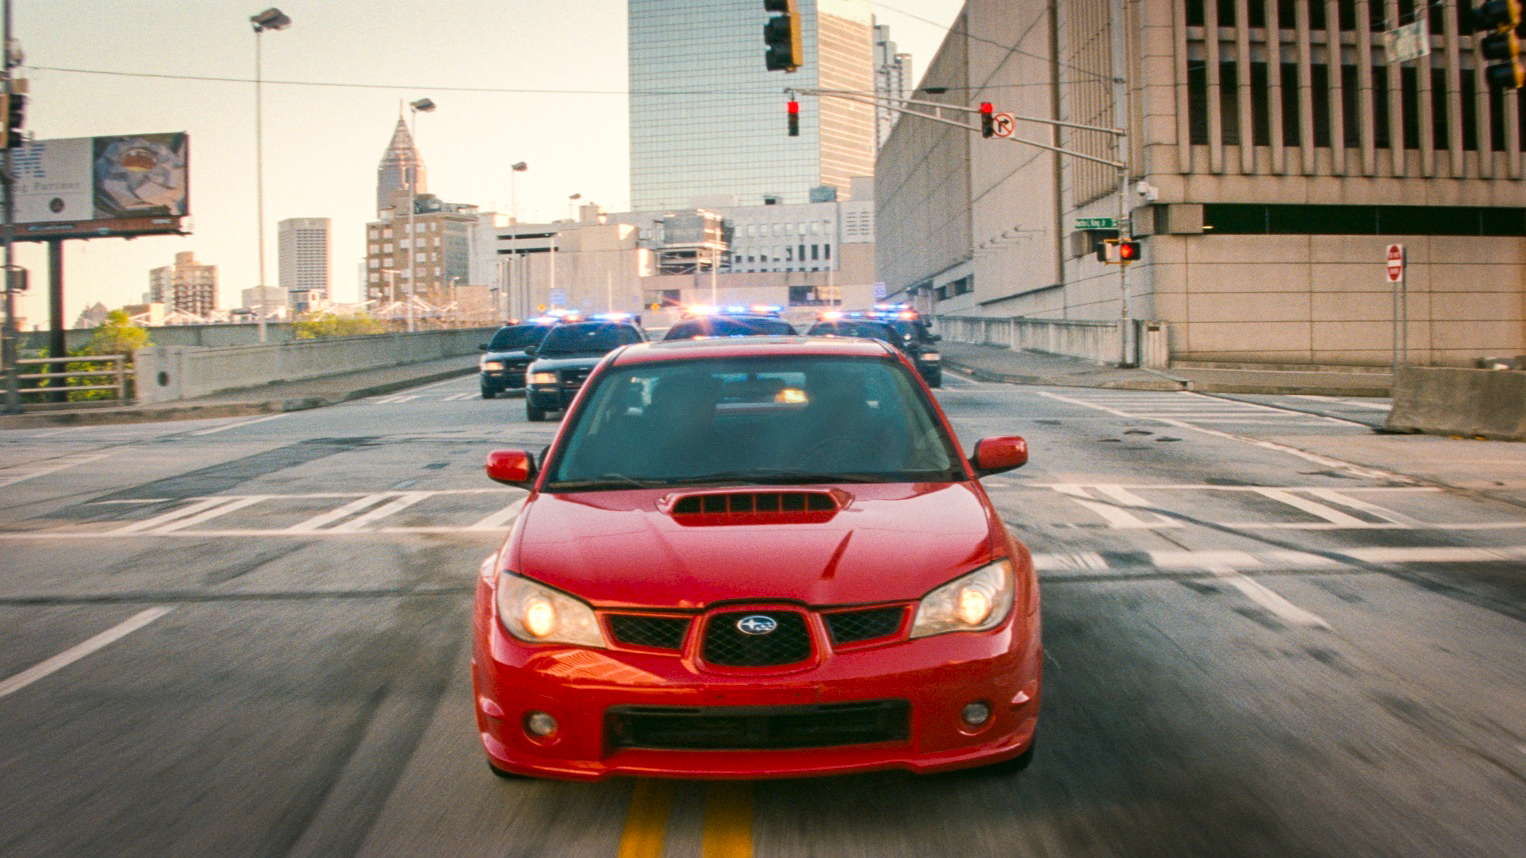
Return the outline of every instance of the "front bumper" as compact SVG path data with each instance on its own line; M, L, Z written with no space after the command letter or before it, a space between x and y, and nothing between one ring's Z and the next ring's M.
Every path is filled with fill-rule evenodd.
M517 367L510 367L500 370L481 370L479 374L482 387L496 391L524 389L526 374L524 365Z
M580 386L576 387L568 387L558 384L554 385L532 385L526 388L526 398L530 406L547 411L556 411L565 410L575 398Z
M816 658L804 667L714 670L700 667L694 655L524 644L504 633L491 609L492 587L480 582L472 668L478 730L490 761L503 771L594 781L614 775L696 778L772 778L896 769L927 773L997 762L1022 754L1032 743L1037 720L1042 659L1037 616L1015 618L993 632L952 634L832 651L819 619L814 624ZM641 747L642 737L630 731L631 714L695 718L702 734L717 723L752 718L829 725L839 718L905 718L897 736L854 743L851 726L833 731L829 746L801 746L798 735L779 748L708 748ZM530 712L549 712L560 726L550 739L532 738L524 725ZM992 716L978 728L964 724L960 712L972 701L988 705Z

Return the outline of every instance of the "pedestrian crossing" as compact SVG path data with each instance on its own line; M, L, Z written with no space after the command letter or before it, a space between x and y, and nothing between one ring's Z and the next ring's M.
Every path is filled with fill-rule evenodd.
M480 392L473 391L464 393L408 394L394 394L371 397L361 400L367 404L380 405L394 405L417 401L422 402L450 402L476 400L482 399Z
M1236 428L1276 428L1285 430L1327 432L1334 428L1370 431L1368 424L1340 417L1303 411L1254 402L1205 395L1188 391L1161 392L1145 391L1118 391L1092 389L1059 393L1040 391L1041 396L1124 418L1156 421L1183 427L1202 425ZM1371 403L1359 402L1362 406L1370 408L1388 408Z

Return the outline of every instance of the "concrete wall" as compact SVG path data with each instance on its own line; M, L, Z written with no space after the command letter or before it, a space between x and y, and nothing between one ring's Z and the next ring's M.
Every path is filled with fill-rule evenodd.
M257 324L209 324L204 325L162 326L148 328L151 344L158 346L191 346L206 347L257 344ZM285 342L293 339L293 326L289 323L268 323L267 328L267 342ZM46 349L50 335L48 331L22 332L22 349ZM71 350L79 348L88 342L94 330L89 329L71 329L66 332L66 345Z
M1386 426L1390 431L1415 432L1505 440L1526 441L1526 372L1422 367L1402 367L1394 388L1393 405Z
M479 345L487 341L497 327L489 327L341 338L293 341L260 345L201 348L182 346L156 346L135 351L138 402L150 403L165 402L202 396L222 391L254 387L276 382L314 378L364 369L421 362L445 357L475 355Z
M936 330L948 341L988 345L1076 357L1103 363L1119 363L1122 350L1116 321L1057 320L971 316L940 316L935 319ZM1167 323L1150 320L1132 320L1133 329L1129 362L1143 367L1163 368L1170 362L1165 343L1170 335Z

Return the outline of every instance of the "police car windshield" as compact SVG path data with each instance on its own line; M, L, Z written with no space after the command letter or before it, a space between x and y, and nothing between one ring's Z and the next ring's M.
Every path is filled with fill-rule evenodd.
M555 326L547 335L537 353L542 356L584 354L604 354L622 345L638 342L642 339L635 328L629 325L604 322L589 322Z
M520 349L538 344L544 337L549 329L546 325L517 325L500 328L493 337L489 345L489 351L504 351Z

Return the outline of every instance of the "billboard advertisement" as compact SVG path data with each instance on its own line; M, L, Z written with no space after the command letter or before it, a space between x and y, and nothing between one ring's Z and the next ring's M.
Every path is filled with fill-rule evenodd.
M12 152L12 165L16 177L15 208L15 240L38 240L184 232L183 219L189 215L188 180L188 135L183 132L36 140Z

